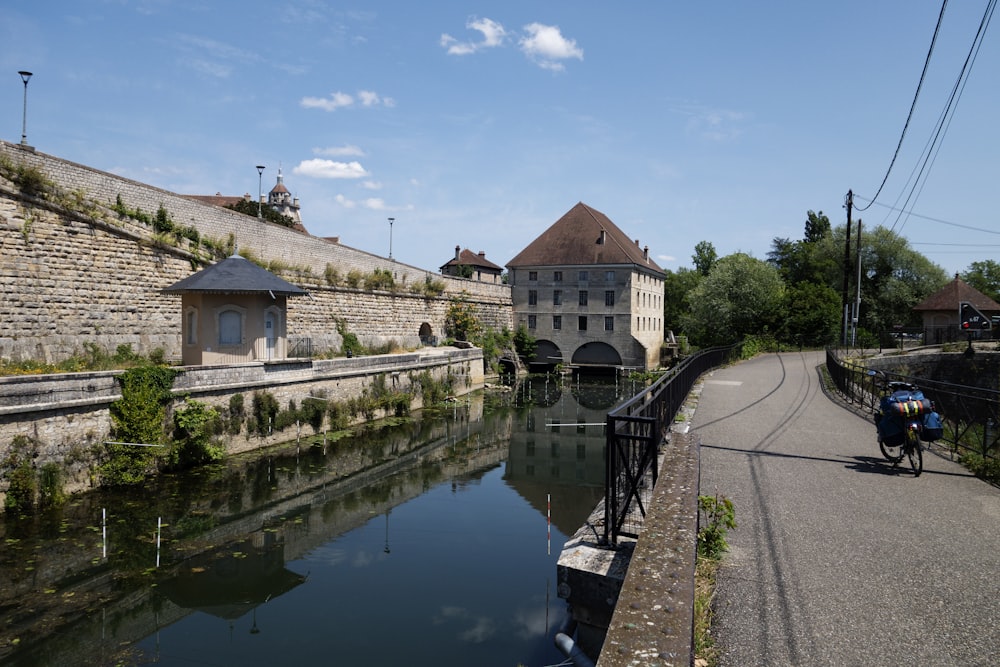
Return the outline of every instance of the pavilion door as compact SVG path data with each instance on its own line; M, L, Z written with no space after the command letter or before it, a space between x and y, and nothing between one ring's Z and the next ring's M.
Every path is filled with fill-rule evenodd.
M266 355L266 360L271 360L275 358L275 351L277 334L276 319L275 314L268 312L265 318Z

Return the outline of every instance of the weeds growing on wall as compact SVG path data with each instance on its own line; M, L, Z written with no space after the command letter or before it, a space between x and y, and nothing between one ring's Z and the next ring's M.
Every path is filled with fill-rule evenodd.
M276 418L280 410L277 400L271 393L264 391L258 391L253 394L252 401L251 416L248 422L248 432L265 436L269 435L274 429Z
M110 353L96 343L83 342L82 351L78 350L69 358L56 364L32 361L23 361L15 362L0 359L0 376L29 375L57 373L117 370L152 364L163 365L166 352L161 348L156 348L145 357L134 352L130 344L118 345L114 353Z
M121 385L122 397L110 405L113 442L107 444L105 459L100 466L101 481L106 485L128 485L140 482L155 469L157 447L163 444L165 437L166 406L171 400L171 388L177 371L165 366L146 365L124 371L117 379Z
M9 511L28 511L35 507L38 490L38 476L34 466L34 461L38 454L36 442L24 435L17 435L13 439L7 455L0 463L0 470L7 479L8 483L5 501L5 509Z
M726 537L728 530L736 528L735 511L732 501L724 496L698 496L699 508L705 520L700 526L697 537L698 551L699 556L714 559L719 558L728 548Z
M186 399L184 406L174 411L173 441L167 456L167 467L171 469L189 468L219 460L224 457L225 449L218 441L217 436L223 432L222 419L216 409L200 401Z

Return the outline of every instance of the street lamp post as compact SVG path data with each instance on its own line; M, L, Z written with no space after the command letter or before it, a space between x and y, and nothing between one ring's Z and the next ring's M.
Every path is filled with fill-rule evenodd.
M262 220L262 211L261 207L262 193L262 174L265 168L265 165L257 165L256 168L258 172L259 176L258 201L258 218Z
M392 260L392 230L394 221L394 217L389 217L388 219L390 226L390 236L389 255L389 259Z
M27 71L19 71L18 73L22 79L24 86L23 118L22 123L22 133L21 146L27 146L26 135L26 122L27 88L28 82L32 75L32 73Z

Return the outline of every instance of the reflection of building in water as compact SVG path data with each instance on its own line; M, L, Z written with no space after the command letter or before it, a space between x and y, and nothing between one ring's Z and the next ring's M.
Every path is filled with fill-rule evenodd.
M241 618L256 607L289 591L305 581L304 576L285 569L284 540L278 533L262 530L250 535L240 542L227 544L218 550L199 553L183 563L175 577L159 583L157 590L179 607L200 611L229 621Z
M603 495L605 471L605 421L607 411L617 403L616 385L578 385L557 387L535 386L533 393L533 407L520 413L520 420L515 422L510 441L506 478L533 506L545 513L549 493L557 493L552 502L553 522L565 535L572 535L584 522Z

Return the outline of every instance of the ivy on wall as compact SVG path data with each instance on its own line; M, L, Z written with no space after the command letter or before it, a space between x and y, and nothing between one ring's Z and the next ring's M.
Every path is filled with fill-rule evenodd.
M100 467L102 483L110 485L125 485L138 483L155 470L158 446L163 444L166 437L165 428L166 408L172 397L170 392L177 370L164 366L148 365L127 370L117 377L122 387L122 397L110 405L114 441L107 444L106 458Z

